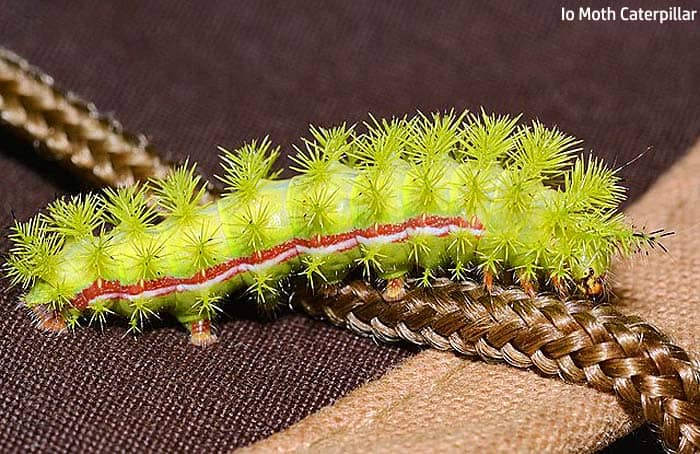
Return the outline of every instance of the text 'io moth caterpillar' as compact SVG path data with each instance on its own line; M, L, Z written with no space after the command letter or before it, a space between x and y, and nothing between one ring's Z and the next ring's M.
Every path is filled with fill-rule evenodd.
M575 292L593 296L603 291L604 278L614 255L626 256L654 244L660 234L635 231L617 209L625 193L615 172L593 156L579 156L579 141L539 122L520 126L516 117L451 112L388 120L371 119L361 135L345 125L331 129L311 128L311 137L292 159L297 176L281 180L272 168L279 151L266 139L249 143L234 151L221 150L227 192L215 203L203 203L204 192L192 166L180 166L164 179L137 186L60 199L49 205L46 212L11 228L12 247L6 265L6 276L27 290L22 299L44 329L56 331L79 326L82 321L103 323L108 313L127 317L131 331L140 331L146 319L161 312L171 313L190 330L192 343L204 346L217 340L209 324L218 314L223 296L245 288L264 309L277 305L281 282L292 275L304 275L312 287L339 283L355 268L385 281L387 299L403 297L405 277L416 277L427 286L436 275L450 273L454 280L477 272L488 289L495 279L515 279L529 294L547 283L563 294ZM155 197L155 205L147 204L147 193Z

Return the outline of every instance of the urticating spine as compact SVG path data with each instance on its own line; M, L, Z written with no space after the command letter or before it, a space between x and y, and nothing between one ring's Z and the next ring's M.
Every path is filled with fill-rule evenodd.
M343 125L332 129L315 128L293 159L298 176L280 180L272 169L279 152L268 140L254 141L233 152L221 149L227 194L214 203L202 203L203 190L193 167L186 164L165 177L137 186L57 200L35 218L14 225L11 237L14 243L6 268L12 280L28 289L23 300L45 327L76 326L83 320L102 322L108 313L128 316L132 330L140 330L146 318L166 310L192 330L193 342L210 342L209 321L217 315L222 296L244 287L263 306L275 304L280 281L292 274L306 275L311 286L338 283L356 266L391 283L387 289L400 290L403 277L417 274L426 285L438 271L450 271L457 280L473 269L483 274L486 285L504 273L514 274L523 287L530 291L539 282L550 280L561 290L578 287L589 292L605 273L614 254L631 254L655 238L651 235L633 231L617 208L625 193L615 172L590 155L578 157L579 141L537 122L524 126L508 116L455 114L449 113L388 120L371 119L362 135ZM145 201L148 190L157 198L155 208Z

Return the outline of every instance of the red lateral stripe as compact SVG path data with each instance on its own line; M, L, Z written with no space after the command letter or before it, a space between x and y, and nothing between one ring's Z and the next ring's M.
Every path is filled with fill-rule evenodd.
M71 302L73 306L80 310L84 310L93 300L103 295L118 293L135 296L147 291L152 291L180 285L195 285L205 283L218 277L237 266L244 265L254 266L276 258L285 254L290 254L286 260L290 260L300 254L295 250L299 247L312 248L321 248L333 246L359 237L368 238L373 238L398 234L410 228L419 228L423 227L440 228L453 225L463 228L478 230L483 230L483 225L474 215L468 220L461 217L448 217L424 215L412 218L402 223L374 225L364 229L357 229L347 232L322 236L318 235L308 239L296 238L264 250L256 252L248 256L235 258L213 266L186 278L163 277L128 285L123 285L117 280L112 281L98 280L77 294ZM346 249L358 247L356 243Z

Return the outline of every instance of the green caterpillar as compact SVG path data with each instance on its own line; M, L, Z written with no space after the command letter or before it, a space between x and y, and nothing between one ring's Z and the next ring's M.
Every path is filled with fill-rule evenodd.
M625 192L616 173L596 158L580 156L580 141L537 122L519 126L519 117L447 112L386 120L370 119L361 135L345 125L329 129L311 127L311 137L292 159L298 176L280 180L272 167L280 151L265 138L232 152L222 149L226 193L216 203L202 203L204 192L192 166L185 164L166 177L143 185L60 199L26 223L15 222L10 237L13 243L6 266L8 278L28 290L22 299L44 329L57 330L79 326L82 320L103 322L112 312L128 318L131 331L140 331L147 318L167 310L190 330L192 344L206 345L216 341L209 322L217 316L223 296L237 289L246 288L264 308L276 304L280 282L292 274L303 274L312 286L338 283L355 267L386 281L386 297L401 298L406 276L415 276L426 286L440 270L458 279L476 270L489 288L494 279L512 275L531 294L538 285L552 284L560 292L600 293L613 256L624 256L654 244L657 233L636 232L617 210ZM147 203L147 193L155 197L155 207Z

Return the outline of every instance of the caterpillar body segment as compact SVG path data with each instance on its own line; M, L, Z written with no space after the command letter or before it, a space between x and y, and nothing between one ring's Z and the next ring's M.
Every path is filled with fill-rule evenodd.
M232 152L221 149L227 193L216 202L203 204L201 183L187 163L165 178L140 186L57 200L43 213L12 228L13 245L6 267L8 278L28 289L23 299L45 328L77 327L82 321L102 324L110 313L127 317L132 330L139 331L147 319L168 311L190 330L192 343L206 346L216 339L209 322L219 314L223 296L243 288L263 307L275 305L281 281L291 275L304 275L312 287L340 282L356 267L387 281L386 296L401 299L406 276L417 276L427 286L439 270L450 270L457 280L473 269L482 273L486 287L505 273L514 274L524 289L532 294L538 284L550 282L561 291L596 292L614 254L628 255L655 241L653 235L633 231L617 208L625 193L615 173L594 157L577 157L579 141L538 123L518 127L516 118L448 113L380 121L373 118L362 135L343 125L332 129L312 128L311 136L293 159L297 176L280 180L272 169L279 151L265 138ZM156 195L157 207L146 204L146 190Z

